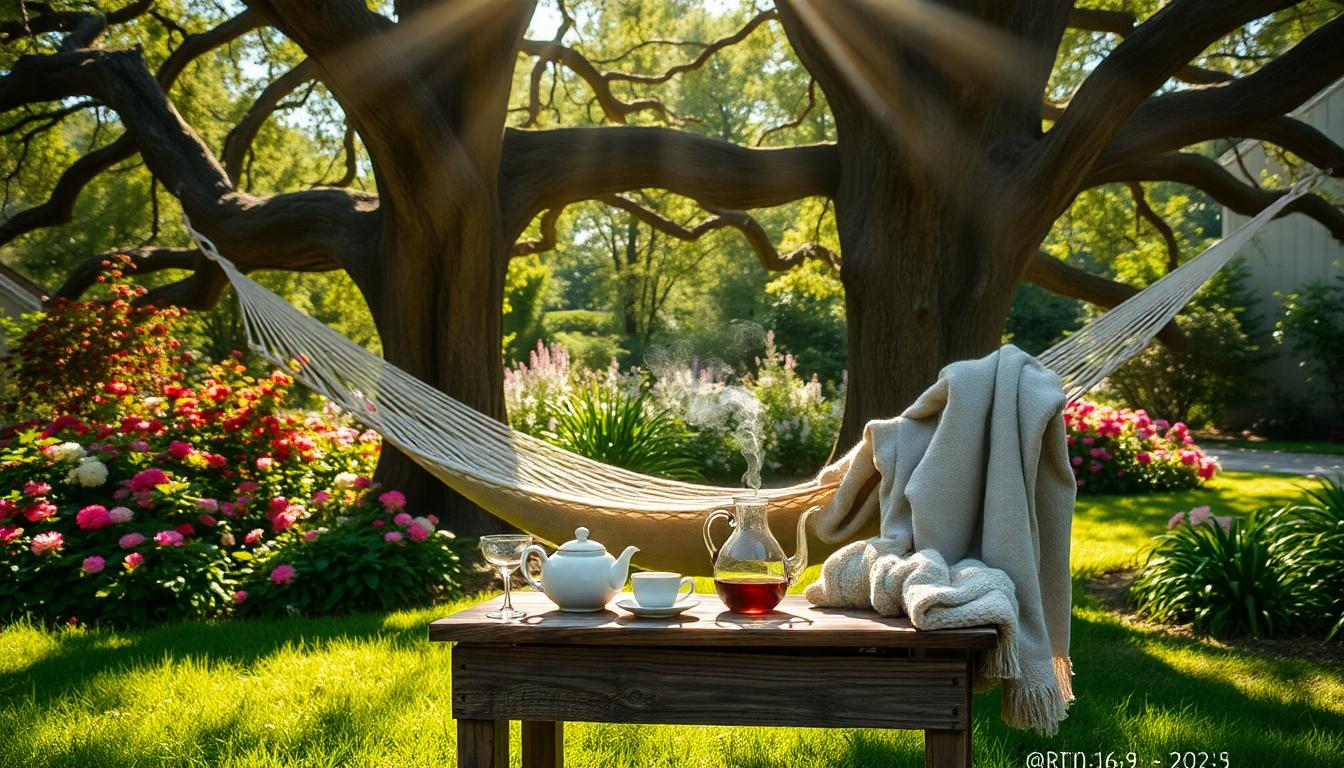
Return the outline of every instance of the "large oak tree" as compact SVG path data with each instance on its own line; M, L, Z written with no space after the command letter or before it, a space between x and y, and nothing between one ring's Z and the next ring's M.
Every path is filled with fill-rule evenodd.
M374 9L359 0L253 0L213 29L189 30L152 0L111 8L20 1L14 16L0 20L0 44L21 54L0 79L3 136L27 138L90 106L114 112L123 134L72 162L44 201L4 213L0 244L70 220L78 194L99 174L136 155L204 233L244 270L345 271L363 293L390 361L486 413L502 418L501 307L509 258L549 248L560 212L569 204L596 200L621 209L652 229L681 240L724 228L739 230L767 269L786 269L810 256L838 263L846 294L850 369L842 444L855 438L865 420L897 413L950 361L982 354L997 345L1017 283L1025 279L1065 295L1112 307L1135 290L1040 254L1041 242L1078 193L1101 184L1126 183L1141 201L1144 183L1165 179L1196 188L1238 212L1255 213L1280 194L1245 184L1197 148L1218 139L1262 139L1320 168L1344 170L1344 149L1289 113L1344 73L1344 21L1330 3L1283 0L1172 0L1156 11L1143 2L1085 9L1063 0L778 0L729 36L692 47L684 63L652 75L593 61L574 39L566 10L552 39L526 38L535 0L400 0ZM807 107L825 100L836 123L834 143L780 148L743 147L672 127L625 126L633 114L673 117L655 89L769 25L778 24L814 81ZM340 185L260 195L239 187L252 141L286 97L315 80L331 92L346 117L346 184L356 175L356 136L371 168L376 195ZM182 119L169 93L189 63L242 36L276 30L307 56L268 84L216 151ZM191 248L157 243L134 248L141 272L188 269L187 276L152 290L148 300L209 308L227 287L221 272ZM813 196L833 200L841 253L812 244L781 254L750 211ZM545 77L558 66L583 82L609 126L533 129L547 99ZM403 457L388 450L378 474L425 505L456 507L455 529L471 533L491 526ZM176 32L178 43L152 72L139 50L109 43L117 27L149 16ZM1302 30L1293 44L1261 58L1237 55L1237 40L1287 18ZM685 197L706 210L703 222L683 225L644 205L632 192L651 187ZM1062 99L1055 72L1061 44L1080 29L1096 47ZM1344 215L1313 195L1293 205L1344 239ZM510 93L519 62L532 69L521 124L510 127ZM86 290L99 257L95 255L59 289L66 296ZM540 238L522 240L535 219Z

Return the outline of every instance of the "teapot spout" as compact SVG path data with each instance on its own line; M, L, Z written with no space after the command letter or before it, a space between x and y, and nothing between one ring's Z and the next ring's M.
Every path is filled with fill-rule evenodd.
M807 533L806 524L811 515L820 510L821 506L813 506L802 513L798 519L796 532L795 551L794 555L786 559L786 576L791 584L801 577L808 564Z
M632 546L628 546L610 567L609 578L610 587L619 590L623 588L627 579L630 563L633 556L639 551L638 547Z

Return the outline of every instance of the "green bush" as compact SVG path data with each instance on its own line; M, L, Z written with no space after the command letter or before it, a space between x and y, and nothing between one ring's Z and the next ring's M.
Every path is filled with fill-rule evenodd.
M1297 596L1301 622L1306 629L1324 634L1327 640L1344 635L1344 488L1337 481L1323 481L1318 488L1308 493L1307 504L1285 507L1274 514L1272 552L1285 581Z
M1237 635L1272 636L1294 624L1296 592L1281 575L1271 551L1274 535L1273 516L1262 511L1237 520L1211 518L1207 506L1173 517L1171 531L1159 536L1143 568L1129 589L1129 599L1141 616L1165 623L1190 623L1195 630L1221 637Z
M847 331L844 289L832 268L818 260L810 260L774 278L765 287L763 321L788 342L780 344L785 352L792 353L799 361L799 372L806 377L816 375L827 380L836 380L845 372L847 357Z
M1340 418L1344 418L1344 340L1344 276L1337 276L1333 282L1318 280L1308 282L1299 292L1283 297L1283 313L1276 324L1275 339L1302 357L1298 365L1304 369L1310 383L1330 398Z
M552 442L570 451L613 465L641 473L670 478L691 479L699 476L694 462L684 449L688 436L684 423L665 411L653 408L648 389L641 384L628 391L614 381L600 382L595 380L573 390L554 407L552 424L545 436Z

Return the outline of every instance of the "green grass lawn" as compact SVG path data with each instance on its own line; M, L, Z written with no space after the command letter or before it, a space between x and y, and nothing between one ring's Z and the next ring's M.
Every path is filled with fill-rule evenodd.
M20 625L0 631L0 766L439 766L452 764L454 732L450 718L449 649L426 641L426 623L464 603L421 610L341 618L182 624L126 633L84 629L48 631ZM1008 729L997 718L998 694L980 695L975 726L976 766L1021 767L1032 750L1134 751L1140 765L1171 765L1169 751L1228 751L1231 766L1344 766L1344 669L1326 664L1257 655L1133 626L1079 590L1075 601L1073 647L1078 698L1058 737L1048 739ZM922 766L922 742L918 733L868 731L573 724L567 728L567 762L572 766ZM1125 565L1175 510L1206 503L1221 513L1244 510L1291 496L1299 480L1228 472L1204 491L1135 498L1085 497L1079 505L1074 530L1074 566L1081 574Z
M1200 446L1227 449L1252 449L1273 452L1311 454L1344 455L1344 444L1322 440L1314 441L1290 440L1253 440L1241 438L1213 438L1205 437L1198 440Z

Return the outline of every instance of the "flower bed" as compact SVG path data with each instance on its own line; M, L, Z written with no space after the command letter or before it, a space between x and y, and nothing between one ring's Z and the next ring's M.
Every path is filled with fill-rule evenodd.
M1197 487L1215 475L1219 469L1215 460L1207 456L1198 448L1185 425L1152 418L1143 410L1119 409L1076 400L1065 408L1064 415L1071 464L1080 493L1128 493Z
M68 303L53 309L6 363L20 384L33 378L32 360L51 358L54 338L81 339L59 349L63 373L47 382L46 396L17 400L23 419L0 432L0 620L28 613L47 621L136 624L234 613L278 614L396 606L418 602L453 588L459 564L448 534L433 517L412 517L400 492L380 490L369 478L381 445L375 433L359 431L329 409L313 414L285 410L292 378L278 370L257 378L236 358L206 367L193 383L172 369L178 353L170 332L181 313L129 306L134 296L113 290L124 306L108 314L120 318L125 337L163 340L133 354L107 356L120 341L97 319L101 305ZM76 330L82 321L107 332L101 337ZM112 364L85 363L90 355Z

